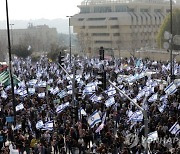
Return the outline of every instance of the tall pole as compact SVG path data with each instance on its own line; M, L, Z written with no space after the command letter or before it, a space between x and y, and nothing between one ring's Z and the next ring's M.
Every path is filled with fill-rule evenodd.
M170 67L171 65L170 69L171 79L171 81L174 73L173 72L173 56L172 52L173 48L173 27L172 22L173 24L172 17L172 0L170 0L170 31L171 35L170 42L171 46L170 44Z
M8 6L8 1L6 0L6 10L7 24L7 30L8 42L9 56L9 71L11 83L12 97L13 101L13 105L14 119L14 123L16 126L16 118L15 103L15 99L14 90L14 86L12 72L12 68L11 61L12 63L11 52L11 47L10 34L9 25L9 21Z
M71 51L71 29L70 25L71 27L70 18L73 16L65 16L69 18L69 48L70 52L69 50L70 54L70 65L71 63L72 54Z
M11 28L11 44L13 47L13 28L14 24L10 24Z

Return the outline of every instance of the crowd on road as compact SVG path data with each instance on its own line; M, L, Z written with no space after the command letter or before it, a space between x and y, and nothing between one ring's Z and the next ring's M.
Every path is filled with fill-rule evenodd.
M3 154L16 152L22 154L25 152L28 154L49 154L53 152L55 154L75 153L78 149L79 153L116 154L140 154L144 152L145 148L145 143L143 140L145 128L144 117L142 111L131 103L132 102L107 81L109 80L136 103L147 111L148 121L148 152L154 154L176 154L180 153L180 143L179 139L180 131L180 93L179 89L180 83L178 79L171 81L170 76L170 62L155 61L147 59L141 59L134 57L126 58L112 59L101 61L97 58L73 57L71 65L69 64L67 55L64 67L68 74L55 62L50 61L46 56L42 56L38 62L32 62L30 57L24 59L13 57L13 73L17 76L20 81L14 88L15 98L15 102L13 102L13 97L10 86L5 87L1 84L0 111L0 149ZM100 88L100 84L98 78L98 72L102 71L102 67L106 72L106 89ZM180 63L174 62L174 74L179 75L180 67ZM75 84L73 81L73 66L75 63ZM16 116L13 121L14 112L13 105L15 106ZM73 89L72 83L74 83L75 88Z

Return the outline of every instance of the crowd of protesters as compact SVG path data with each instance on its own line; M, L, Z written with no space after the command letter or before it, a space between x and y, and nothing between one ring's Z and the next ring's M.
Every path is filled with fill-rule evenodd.
M16 149L21 154L25 152L28 154L32 153L37 154L47 154L51 153L58 154L73 153L79 150L79 154L83 153L116 154L140 154L144 152L145 147L142 139L144 135L145 128L143 118L136 117L132 118L130 117L139 110L125 96L115 89L109 84L108 80L112 81L121 90L143 108L147 110L148 120L148 133L157 131L158 137L160 140L156 139L148 144L148 152L155 154L176 154L180 153L179 131L180 117L180 103L179 84L178 80L172 84L176 87L169 93L164 89L171 84L170 77L170 62L154 61L147 59L138 59L134 57L128 58L113 59L101 61L97 58L90 59L81 57L73 57L71 65L68 62L68 56L65 62L64 68L73 78L73 65L76 65L75 91L72 88L72 80L60 66L55 62L51 62L46 56L42 56L38 62L32 62L30 57L26 59L14 57L13 62L13 73L17 76L20 81L14 88L15 94L15 100L14 105L24 104L22 109L16 111L16 125L12 122L7 122L6 117L10 117L14 116L13 103L12 95L10 86L6 87L2 85L1 89L0 108L0 149L2 154L10 153L10 150ZM106 73L106 89L104 90L99 87L97 75L102 69L102 64ZM90 127L88 119L94 111L97 111L101 118L100 122ZM50 121L54 123L52 128L36 127L39 120L44 124ZM174 74L179 75L180 63L174 62ZM66 103L69 102L67 106L58 112L57 111L58 106ZM109 105L105 103L110 97L114 99L113 103ZM173 125L177 128L176 132L170 131ZM90 90L86 87L93 83L93 85ZM111 94L107 93L110 88L114 92ZM83 108L84 114L80 113ZM66 93L62 95L62 90ZM73 111L75 105L75 114ZM101 128L99 126L103 124Z

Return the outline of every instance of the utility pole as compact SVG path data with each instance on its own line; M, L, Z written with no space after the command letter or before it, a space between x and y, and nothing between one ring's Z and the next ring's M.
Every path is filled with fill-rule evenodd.
M171 67L170 67L171 81L173 80L174 71L173 64L173 52L172 54L173 46L173 27L172 23L173 25L172 16L172 0L170 0L170 31L171 35L170 42L170 63Z
M12 67L11 63L12 64L11 49L10 33L9 26L9 21L8 6L8 1L6 0L6 10L7 24L7 30L8 42L9 56L9 71L11 83L11 87L12 95L13 106L14 120L14 125L16 125L16 111L15 109L16 105L14 91L14 85L12 71Z
M71 63L72 56L71 47L71 29L70 25L71 27L70 20L72 16L65 16L69 18L69 45L70 59L70 65Z

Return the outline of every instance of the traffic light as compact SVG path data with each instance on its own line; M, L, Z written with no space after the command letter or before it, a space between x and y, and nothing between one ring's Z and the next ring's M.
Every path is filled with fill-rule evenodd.
M102 47L101 46L99 52L100 60L104 60L104 48Z
M97 78L100 83L98 85L102 90L106 90L106 73L104 70L103 72L99 72L96 74L98 74Z
M78 108L76 107L72 107L71 112L73 120L74 118L76 122L77 120L78 122Z
M76 96L78 101L81 101L82 99L82 93L77 93L77 95Z
M60 52L58 57L58 61L61 66L65 65L64 64L64 55L63 57L62 52Z

